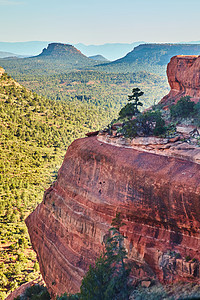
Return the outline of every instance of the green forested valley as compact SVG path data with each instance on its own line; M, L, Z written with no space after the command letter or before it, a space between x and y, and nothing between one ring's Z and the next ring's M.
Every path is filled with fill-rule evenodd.
M55 180L57 171L61 164L68 145L76 138L83 136L86 132L98 129L108 124L113 117L114 112L109 109L104 108L76 100L72 102L63 101L49 100L29 91L15 82L9 75L5 74L0 77L0 172L1 176L0 195L0 233L1 237L0 248L0 299L4 299L7 292L14 290L17 286L38 276L38 264L34 253L31 248L24 220L42 199L44 190Z
M76 71L49 76L29 77L31 76L21 76L21 78L17 76L17 80L23 84L23 85L37 93L46 97L57 100L65 100L68 102L80 101L80 102L102 107L105 109L119 110L124 103L126 102L128 93L130 93L131 89L136 85L144 91L144 95L143 99L145 108L160 100L165 95L168 93L168 87L166 78L158 75L145 72L131 73L113 73L99 72L91 70L80 71Z
M168 84L165 76L143 71L139 72L122 72L108 72L91 67L87 69L66 69L62 66L59 70L58 59L53 65L53 60L40 61L35 59L14 60L4 60L3 66L12 77L4 73L0 78L0 177L0 233L1 237L0 246L0 299L4 299L8 293L23 283L39 276L39 268L35 254L32 250L24 220L42 200L44 191L56 178L57 171L60 167L67 148L74 139L84 136L87 132L100 129L106 126L115 118L122 107L127 101L127 96L135 86L144 91L143 102L145 108L159 101L168 91Z

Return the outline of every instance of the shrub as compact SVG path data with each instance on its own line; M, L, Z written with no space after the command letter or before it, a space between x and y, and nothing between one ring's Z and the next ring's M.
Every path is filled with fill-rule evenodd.
M192 259L191 258L189 255L185 257L186 262L188 262Z
M200 100L195 106L196 120L196 125L199 126L200 126Z
M172 118L186 118L192 115L193 114L195 114L195 104L194 102L190 100L190 96L184 96L186 97L181 97L181 98L177 103L177 104L171 106L170 109L170 113Z
M165 133L166 129L164 120L162 119L160 111L148 111L138 116L137 121L138 121L139 129L143 135L147 136L151 135L155 135L157 136L161 134Z
M158 136L165 133L166 131L165 122L162 118L160 111L149 111L142 114L140 114L135 118L137 119L127 121L124 125L122 129L122 133L123 133L125 137L147 136L153 135Z
M136 137L138 135L137 132L137 121L135 120L131 120L126 122L125 123L122 129L121 130L122 134L126 137Z
M23 295L19 296L13 300L24 300L28 299L33 300L50 300L50 296L47 290L47 288L38 284L35 285L30 287L26 289L25 293Z
M122 119L127 117L130 118L135 115L137 111L135 106L134 103L128 103L120 110L119 115L121 119L122 117Z

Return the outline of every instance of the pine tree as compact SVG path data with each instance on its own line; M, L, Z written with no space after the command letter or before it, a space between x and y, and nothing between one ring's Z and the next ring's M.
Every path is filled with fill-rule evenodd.
M58 298L58 300L69 300L73 299L82 300L128 300L130 292L129 290L128 281L130 271L125 264L125 260L127 256L126 251L124 247L124 238L120 231L121 227L125 225L122 221L121 214L117 213L115 218L112 221L110 230L110 236L105 243L105 250L102 254L96 261L94 266L90 266L89 270L84 278L83 278L80 290L80 293L73 295L68 295L66 294Z
M139 113L138 106L143 106L143 103L139 101L139 97L143 95L145 93L143 92L138 88L133 88L132 93L132 95L128 95L128 101L134 101L133 104L135 105L136 111L138 111Z
M83 300L91 300L95 299L100 300L129 300L128 278L130 271L127 267L124 260L128 256L124 247L124 238L120 231L121 227L125 225L122 221L120 213L117 213L115 218L112 221L110 230L110 236L105 243L105 251L95 263L95 267L91 267L82 282L81 288L80 299Z
M139 97L140 97L145 93L138 88L133 88L132 93L132 95L128 95L128 101L132 101L131 103L127 103L120 111L119 114L120 118L124 118L128 117L130 118L135 115L139 114L140 112L138 108L139 106L143 106L143 104L144 103L140 102Z

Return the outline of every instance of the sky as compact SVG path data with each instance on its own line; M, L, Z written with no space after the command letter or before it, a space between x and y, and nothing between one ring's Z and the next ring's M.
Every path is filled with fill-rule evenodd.
M76 43L93 44L116 43L130 43L138 41L153 42L179 42L200 41L200 0L115 0L44 0L0 0L0 42L7 42L32 41L51 41L76 44Z

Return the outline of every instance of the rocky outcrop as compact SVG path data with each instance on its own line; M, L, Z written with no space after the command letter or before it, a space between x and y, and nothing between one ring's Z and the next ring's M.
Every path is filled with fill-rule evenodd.
M37 56L39 58L45 58L60 59L75 59L88 61L88 62L92 60L90 59L83 54L82 54L80 50L77 49L73 46L69 44L55 43L50 43L47 48L44 48L42 52L42 53Z
M167 95L161 100L160 104L164 104L167 106L178 101L181 97L186 96L191 96L193 101L198 102L200 99L200 56L187 56L179 55L171 58L171 59L167 67L167 75L169 84L171 89L168 95Z
M0 68L0 77L4 74L5 70L1 67Z
M97 62L89 58L83 54L77 49L73 46L69 44L55 43L50 43L47 48L43 49L42 53L36 56L31 58L33 60L34 58L38 60L38 59L44 61L49 61L53 60L54 62L54 67L56 61L58 65L59 63L59 71L61 66L72 67L77 66L79 67L84 66L95 65L96 63Z
M191 131L194 126L177 126L177 130L180 135L178 135L172 138L160 138L152 136L148 137L138 137L129 139L122 137L111 136L107 134L103 133L98 135L98 140L108 144L113 145L119 147L124 147L156 154L163 156L173 157L182 159L194 162L200 165L200 148L198 144L198 140L200 136L199 133L200 129L197 130L196 128ZM179 140L181 139L186 139L185 142ZM197 131L197 138L195 138L195 134Z
M54 294L61 294L65 292L78 292L82 278L88 269L89 265L93 263L103 249L103 242L106 238L111 222L117 211L121 213L126 224L123 228L123 233L127 238L125 242L132 271L132 276L142 279L152 278L167 282L186 279L199 282L200 236L200 165L193 162L123 147L118 147L99 141L95 135L87 138L76 140L68 149L57 179L45 193L43 201L26 220L32 244L37 254L42 275L50 292Z

